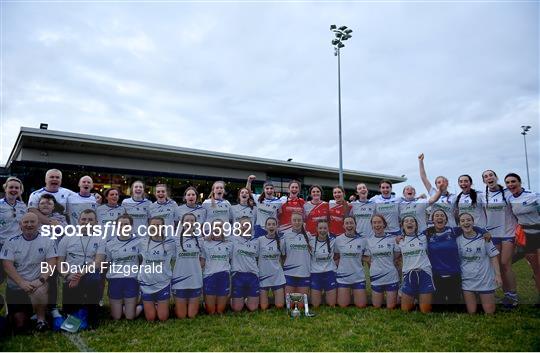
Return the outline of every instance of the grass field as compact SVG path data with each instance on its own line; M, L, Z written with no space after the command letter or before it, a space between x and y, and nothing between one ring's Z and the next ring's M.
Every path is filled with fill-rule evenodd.
M415 312L406 314L396 310L392 311L370 308L361 310L350 307L345 309L322 307L316 310L317 317L291 320L283 311L270 310L263 313L228 313L222 316L201 315L193 320L183 320L171 319L164 323L149 323L141 319L131 322L124 321L114 322L105 318L97 330L84 332L74 335L49 332L11 338L0 343L0 351L74 351L83 350L106 351L426 351L540 351L540 310L531 305L536 298L530 270L522 259L515 266L519 282L519 293L524 304L514 311L499 310L495 315L487 316L482 314L470 315L463 313L433 313L425 315Z

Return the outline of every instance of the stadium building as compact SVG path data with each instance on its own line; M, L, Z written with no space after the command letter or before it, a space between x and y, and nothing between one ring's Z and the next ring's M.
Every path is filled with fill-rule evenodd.
M278 194L286 192L290 179L296 179L302 182L302 196L307 197L307 189L314 184L322 185L327 200L332 198L332 188L338 182L338 169L315 165L286 161L223 153L129 140L51 130L22 127L4 168L0 173L4 177L10 175L17 176L22 179L26 189L23 198L27 200L29 193L44 185L44 176L47 169L57 168L63 171L63 186L78 191L77 182L82 175L89 175L93 178L96 190L102 191L111 187L119 187L124 194L128 194L131 183L139 179L145 182L148 194L153 194L155 184L162 183L169 185L173 199L180 201L184 191L190 185L196 186L202 198L207 198L213 181L224 180L227 184L228 199L235 202L238 189L245 185L248 174L253 174L258 176L252 187L257 194L261 192L264 181L271 180ZM404 182L407 178L361 171L344 170L344 185L349 197L354 191L357 182L365 182L373 195L377 192L378 182L382 179L388 179L394 183Z

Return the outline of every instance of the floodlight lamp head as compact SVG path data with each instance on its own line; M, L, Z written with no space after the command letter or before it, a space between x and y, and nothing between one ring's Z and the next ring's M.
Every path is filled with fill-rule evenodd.
M332 39L332 45L336 45L340 42L339 41L338 39L334 39L333 41Z
M339 30L343 31L347 29L347 26L343 26L339 27Z
M330 26L330 30L335 30L337 28L335 24L333 24Z
M349 34L353 32L353 30L349 29L348 29L344 31L346 34Z
M345 45L344 44L340 42L340 44L339 42L337 46L339 47L337 48L343 48Z

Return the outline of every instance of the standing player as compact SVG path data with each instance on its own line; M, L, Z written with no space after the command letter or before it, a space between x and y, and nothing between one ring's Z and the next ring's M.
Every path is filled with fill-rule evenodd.
M244 187L239 190L237 200L238 204L231 206L231 222L235 223L239 222L240 218L247 217L250 219L251 224L255 224L256 212L256 208L254 199L251 192L248 188Z
M328 220L329 214L329 206L327 202L321 200L322 192L322 188L318 185L312 185L309 190L309 193L312 199L304 204L305 223L306 231L311 235L315 235L317 231L317 226L318 222L324 220Z
M119 205L119 201L120 191L116 188L110 188L105 191L104 195L105 201L102 205L98 206L96 211L98 219L98 224L103 228L106 224L110 222L111 224L117 220L119 216L127 213L124 206Z
M456 227L455 216L455 194L451 194L448 190L449 183L447 178L443 176L436 177L435 182L435 187L432 186L427 176L424 165L424 154L418 155L420 176L424 185L430 196L432 196L439 190L445 189L444 191L431 207L431 213L438 209L440 209L444 211L448 220L447 224L450 227Z
M281 246L279 237L277 233L277 218L269 217L266 221L265 227L267 234L258 238L258 245L259 251L258 258L260 289L260 306L262 310L266 310L269 306L268 292L271 290L274 298L274 304L278 309L283 308L285 302L284 293L285 277L281 262Z
M372 305L377 308L383 307L384 295L386 292L386 307L389 309L394 309L397 303L397 295L399 283L399 277L395 262L399 254L397 248L396 240L395 236L385 232L387 225L384 215L375 214L371 220L374 236L367 238L367 246L365 254L368 256L368 261L370 265L370 278L372 294Z
M403 268L402 266L403 277L401 291L402 295L401 302L401 309L405 311L409 311L413 310L415 297L418 296L420 309L422 313L431 312L432 294L435 290L432 277L431 266L427 252L427 237L423 234L419 234L419 230L418 221L412 216L406 216L401 219L401 224L403 235L397 238L398 246L398 251L400 251L403 259Z
M109 239L105 246L105 251L107 259L109 263L109 270L106 276L108 280L109 284L108 290L111 315L114 320L121 320L123 311L127 320L135 319L136 313L137 298L139 293L139 284L137 278L137 272L132 271L132 269L138 267L140 263L141 238L132 232L133 220L129 215L125 214L118 217L116 221L117 226L120 231L118 235Z
M336 266L334 259L335 237L329 234L329 225L327 220L318 221L317 228L317 234L309 239L312 250L311 257L311 274L310 278L311 296L311 302L315 308L320 307L322 300L322 294L324 290L326 305L333 307L336 305L336 290L337 286L336 277Z
M351 291L354 305L359 308L363 308L367 305L366 282L363 264L362 263L364 253L367 246L367 236L362 237L356 233L356 225L354 216L347 216L344 220L344 227L345 233L341 236L337 237L335 243L335 257L337 264L337 304L341 307L348 307L351 301Z
M231 205L228 200L224 199L225 191L225 181L217 181L213 183L209 197L204 201L202 205L206 210L206 222L212 222L215 220L220 220L225 223L226 222L230 222L231 218Z
M384 216L387 226L385 231L392 235L400 235L399 218L399 204L401 200L390 192L392 192L392 183L388 180L381 180L379 184L379 191L382 193L371 198L371 199L376 205L376 213L380 215Z
M91 209L95 211L97 207L97 202L95 196L91 192L94 186L93 181L91 177L86 175L86 176L81 177L78 184L79 188L79 193L74 192L69 195L67 199L66 206L66 214L70 225L77 225L80 213L87 209Z
M230 290L230 261L232 256L233 246L232 242L225 240L223 226L224 222L218 219L212 221L210 232L210 236L206 237L202 245L202 251L201 255L203 268L203 287L206 310L208 314L221 314L225 311Z
M281 210L279 214L279 229L281 233L291 228L292 224L291 217L293 213L301 213L303 218L304 214L304 206L305 202L299 195L301 187L301 183L296 180L291 180L289 183L289 187L288 189L289 193L285 201L281 207Z
M231 280L232 284L231 305L233 311L238 312L242 310L245 303L249 311L256 311L259 305L260 286L259 279L259 270L257 262L257 258L259 253L259 243L257 239L252 236L252 226L250 217L241 217L239 220L241 226L240 231L240 235L232 234L232 241L233 246L231 268Z
M350 214L351 208L349 204L345 199L345 191L342 187L338 185L333 188L333 195L334 199L329 202L329 228L330 234L336 236L344 233L343 222L344 218Z
M256 205L256 222L254 227L255 231L254 235L257 237L264 235L266 231L264 227L268 218L272 217L277 219L283 203L285 199L281 198L275 197L275 191L273 185L269 180L263 184L263 193L259 195L253 195ZM246 188L251 191L251 182L257 178L254 175L250 175L247 180Z
M125 209L127 214L129 214L133 219L133 229L134 233L143 236L146 234L144 228L148 225L150 205L153 203L145 197L144 184L142 181L138 180L133 182L131 186L131 197L123 200L122 205Z
M367 187L364 183L359 183L356 188L358 196L357 200L353 201L351 204L351 212L352 216L354 216L356 224L356 231L360 236L364 237L368 237L373 236L373 230L371 224L371 218L375 213L376 207L376 203L368 199L368 195L369 191Z
M19 234L20 232L20 221L27 211L26 204L21 200L21 196L24 190L21 180L15 177L8 177L3 185L4 194L4 198L0 200L0 252L3 245L10 238ZM0 283L3 283L3 271L0 267Z
M509 309L518 305L516 277L512 269L512 261L515 244L515 232L517 225L517 220L512 212L512 208L508 200L512 194L509 190L503 188L498 182L498 178L495 172L491 170L487 170L482 173L483 180L486 185L485 196L485 206L487 221L486 229L492 236L492 241L499 252L498 256L503 284L502 287L504 294L503 304Z
M0 258L3 262L3 267L8 277L6 293L9 314L13 321L15 332L23 331L27 325L31 315L35 311L37 318L36 331L45 331L48 327L46 320L47 297L48 285L47 281L56 261L57 256L55 243L48 237L40 236L38 218L34 213L27 213L20 220L20 235L12 237L6 242L0 254ZM42 267L43 262L47 262L47 269L43 272Z
M418 224L418 232L420 233L424 231L427 227L427 223L426 216L427 208L437 201L440 197L441 193L436 193L429 198L431 199L427 200L422 198L416 198L416 189L412 186L408 185L403 188L403 196L401 200L399 205L399 209L400 219L403 220L407 216L414 217Z
M456 206L455 208L456 216L462 213L470 213L474 218L474 222L478 227L485 228L486 226L486 215L484 205L485 197L481 191L478 191L472 188L473 181L469 175L465 174L458 177L458 183L462 191L456 196Z
M508 200L512 208L512 212L517 218L518 223L525 234L526 242L524 249L525 255L532 269L538 294L537 306L540 305L540 213L539 215L540 196L536 193L525 190L521 185L521 180L520 176L514 173L509 173L504 179L507 187L511 194Z
M171 284L175 300L175 313L178 318L194 318L199 313L200 299L203 284L201 264L201 244L198 237L194 236L194 225L197 221L196 215L189 213L185 213L182 217L179 226L181 230L181 234L175 239L176 243L176 257Z
M141 270L138 275L138 280L141 288L144 311L146 320L151 321L158 319L161 321L167 320L169 316L169 306L172 271L171 262L176 253L175 240L171 237L166 237L162 227L165 223L163 218L150 218L148 222L147 240L141 241L141 248L142 262L143 266L151 266L152 270Z
M180 221L185 213L190 213L195 215L197 223L202 226L206 219L206 209L201 205L197 203L198 197L197 188L190 186L184 191L183 200L185 203L178 206L176 213L176 221Z
M175 222L175 218L177 213L177 209L178 205L175 201L169 198L167 184L157 184L155 193L156 201L150 205L149 212L149 216L151 217L164 219L165 225L170 226L174 226Z
M285 258L283 265L284 274L286 279L285 294L292 293L296 293L309 294L311 271L311 258L312 248L310 244L309 239L304 227L303 216L301 213L293 213L291 217L292 226L283 235L281 239L281 248L282 254Z
M45 187L37 190L31 193L29 198L28 207L29 211L37 214L40 221L43 225L46 222L46 218L39 215L39 212L37 212L37 208L40 197L44 194L49 194L53 195L58 203L62 206L64 211L66 208L67 200L69 195L73 193L71 190L60 187L62 180L62 173L57 169L51 169L46 172L45 179Z
M483 309L486 314L491 314L495 312L495 289L502 284L497 255L498 251L491 241L486 241L483 235L478 233L473 229L474 222L473 215L466 213L462 213L459 217L459 223L463 234L458 237L457 241L460 257L460 263L461 269L463 294L467 310L471 314L476 312L477 308L477 304L476 295L479 295Z

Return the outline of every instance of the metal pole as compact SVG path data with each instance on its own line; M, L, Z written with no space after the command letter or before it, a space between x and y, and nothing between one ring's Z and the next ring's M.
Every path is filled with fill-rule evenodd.
M340 72L340 50L338 46L337 50L338 62L338 103L339 131L339 185L343 187L343 170L342 149L342 135L341 112L341 95Z
M521 133L524 137L524 144L525 152L526 164L527 178L528 186L528 190L530 190L530 180L529 171L528 158L526 140L526 133L525 131Z

